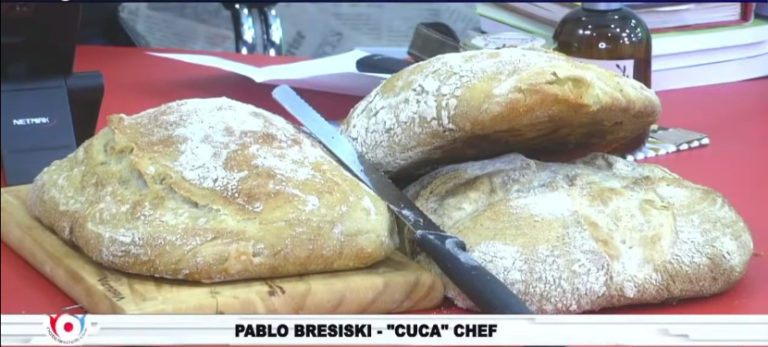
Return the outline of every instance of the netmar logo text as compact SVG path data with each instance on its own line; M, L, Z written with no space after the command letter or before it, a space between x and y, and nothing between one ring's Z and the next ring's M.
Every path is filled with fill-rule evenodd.
M49 335L57 342L61 344L72 344L78 342L85 336L86 330L85 320L86 316L85 314L80 315L62 314L48 316L50 319L48 329Z
M12 120L12 125L16 126L39 125L52 125L53 123L49 117L34 117L32 118L20 118Z

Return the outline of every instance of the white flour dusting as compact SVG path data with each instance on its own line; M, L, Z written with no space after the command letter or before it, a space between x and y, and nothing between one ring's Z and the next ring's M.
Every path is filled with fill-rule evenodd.
M320 205L319 199L315 196L303 193L297 189L286 185L276 185L272 184L272 188L281 191L292 194L299 197L305 201L304 210L306 211L310 211L315 209L319 207Z
M566 216L574 212L573 199L568 195L567 191L550 191L530 197L521 199L510 199L509 203L513 209L517 204L534 214L537 215L548 218Z
M376 215L376 210L372 202L368 196L363 196L362 201L363 206L369 211L369 215L372 217Z
M320 151L314 150L309 146L292 146L285 148L266 148L252 147L251 152L254 156L253 165L264 168L269 168L281 176L299 180L307 180L318 176L309 164L309 160L316 160L320 158Z
M524 293L529 300L528 304L534 307L537 312L579 312L592 309L596 299L606 292L610 269L608 259L597 250L592 240L579 233L574 233L562 242L580 247L567 249L560 247L541 247L533 251L523 251L513 245L497 241L484 242L470 250L473 257L517 293Z
M439 170L437 177L444 178L456 172L452 180L441 180L431 175L421 179L427 182L440 182L435 186L420 182L413 184L409 189L417 204L448 232L459 231L467 240L469 251L476 259L520 296L536 313L573 313L638 303L657 303L667 299L707 296L726 290L741 276L753 248L746 225L721 196L709 189L689 183L655 165L628 163L619 158L607 155L596 155L583 159L580 164L536 163L515 153L489 160L446 166ZM504 214L493 214L479 230L465 224L476 219L450 219L457 214L481 213L490 206L505 206L515 219L507 220ZM494 189L483 199L472 199L473 190L464 185L477 181L481 176L493 183ZM475 309L474 305L456 288L449 285L445 291L460 307ZM525 237L506 235L506 228L520 228L520 222L530 229ZM449 199L473 202L469 205L444 203ZM505 204L487 203L498 199L506 200ZM538 228L539 221L547 221L546 228Z
M174 123L177 127L172 135L181 139L179 156L173 164L174 168L178 170L185 179L204 188L220 189L227 192L233 192L241 178L247 175L247 171L233 172L226 169L224 163L231 151L236 150L239 145L234 139L244 132L260 132L264 130L264 120L259 117L252 115L252 110L235 103L222 106L219 99L197 99L178 103L177 107L184 109L172 112L172 116L179 120L169 119L168 123ZM192 118L183 122L181 118Z
M401 166L419 158L430 150L421 141L435 144L444 143L461 134L453 120L457 113L458 100L466 90L482 81L490 81L498 77L503 82L503 88L497 88L493 93L506 94L518 83L514 75L519 71L524 71L532 67L565 60L561 56L519 49L495 50L495 56L490 56L488 51L479 51L445 54L421 63L415 64L384 83L356 106L341 129L373 162L386 163L387 168Z
M282 276L353 269L385 258L394 248L387 212L383 208L371 222L365 217L370 211L358 202L370 195L361 183L353 179L307 136L277 116L228 99L183 101L167 104L132 117L121 115L110 117L109 127L84 144L72 155L54 164L37 178L30 190L29 209L64 239L79 246L86 255L110 268L145 275L205 282ZM259 156L260 149L275 151ZM356 204L346 203L347 194ZM72 211L60 207L64 201ZM47 207L51 212L40 212Z
M283 118L255 109L248 105L235 102L224 103L221 99L192 99L165 105L163 124L153 125L154 130L149 136L159 143L168 138L178 139L178 157L170 164L183 178L200 187L219 191L257 213L263 208L262 202L244 201L239 195L238 188L241 180L260 170L266 170L275 174L281 190L301 196L306 200L306 210L316 209L320 202L316 196L304 196L294 185L297 181L321 178L313 167L313 162L330 160L322 150ZM143 122L142 114L128 118L128 122ZM242 168L242 159L251 157L251 167ZM146 171L151 175L155 170L151 168Z

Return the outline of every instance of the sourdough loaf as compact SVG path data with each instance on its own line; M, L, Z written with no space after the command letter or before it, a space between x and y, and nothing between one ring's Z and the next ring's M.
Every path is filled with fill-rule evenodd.
M131 117L116 115L110 117L108 126L66 158L53 163L35 179L28 196L28 209L62 238L81 248L92 259L109 267L138 274L208 282L293 275L363 267L385 258L396 246L393 221L385 204L335 162L314 140L280 117L252 106L223 98L183 100L158 107Z
M732 286L744 273L753 248L751 236L744 222L723 197L711 189L691 183L659 166L633 163L610 155L592 155L572 163L546 163L527 159L517 153L492 159L448 166L431 173L407 188L407 194L446 231L457 235L465 241L472 256L504 282L537 313L573 313L617 306L705 296L721 292ZM461 307L474 309L474 305L445 278L448 295ZM424 255L418 255L419 261L438 272L437 268Z
M443 164L483 159L516 151L532 158L560 158L564 152L573 158L593 152L608 152L647 130L657 119L661 109L659 100L653 92L638 82L592 65L577 62L561 54L543 50L514 48L485 50L446 54L415 64L392 76L354 107L342 125L342 131L366 157L394 178L411 177Z

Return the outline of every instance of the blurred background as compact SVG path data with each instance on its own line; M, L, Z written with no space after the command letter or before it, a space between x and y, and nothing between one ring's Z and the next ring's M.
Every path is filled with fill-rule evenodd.
M479 28L480 17L476 12L475 4L461 3L276 3L273 8L279 19L283 37L283 51L279 54L318 57L344 52L358 46L384 46L397 47L408 46L416 25L421 22L448 22L460 37L465 37L473 29ZM222 51L236 51L233 8L226 8L220 3L145 3L101 4L85 3L83 9L83 30L80 42L92 44L131 45L147 47L177 48ZM260 40L260 25L251 25L255 39ZM247 4L253 7L260 4Z
M461 41L482 33L518 32L535 35L551 44L553 32L559 20L579 4L566 3L240 3L84 3L78 42L82 44L115 45L237 52L249 54L292 55L314 58L346 52L354 48L361 48L398 57L404 57L417 25L426 22L439 22L447 24ZM651 29L653 42L652 53L653 89L661 90L744 80L768 75L768 3L652 3L632 2L625 4L642 18Z

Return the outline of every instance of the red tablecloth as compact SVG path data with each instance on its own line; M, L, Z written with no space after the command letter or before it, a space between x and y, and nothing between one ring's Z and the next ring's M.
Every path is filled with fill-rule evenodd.
M768 141L768 79L661 92L659 94L664 108L661 124L667 126L680 126L707 133L711 136L712 146L648 160L665 166L691 181L714 188L727 197L747 223L753 235L755 250L745 277L731 290L715 297L682 301L674 305L658 305L631 307L612 311L627 313L768 313L768 261L765 252L768 246ZM132 114L168 102L184 98L224 96L252 104L281 115L287 114L270 96L272 85L256 84L244 77L215 69L188 64L148 55L142 49L90 46L78 47L75 63L75 71L101 70L105 80L105 93L98 125L99 129L105 125L107 115L118 113ZM3 243L1 247L1 283L0 313L52 313L75 303ZM302 95L323 114L332 119L343 118L359 98L312 91L301 91ZM223 57L259 66L292 61L296 58L275 58L221 53ZM458 312L453 307L438 312Z

